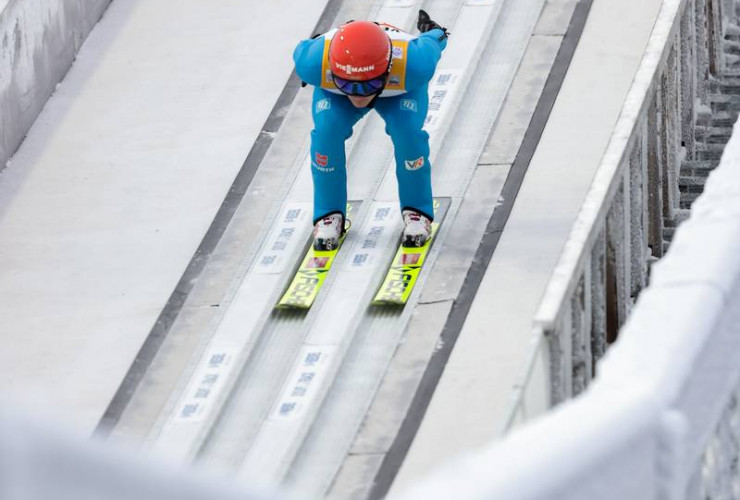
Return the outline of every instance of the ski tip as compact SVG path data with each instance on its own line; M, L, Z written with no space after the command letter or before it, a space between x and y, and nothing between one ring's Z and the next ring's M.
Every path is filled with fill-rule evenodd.
M380 299L376 299L371 302L371 306L382 307L396 307L400 308L406 305L406 302L395 301L389 300Z
M273 309L276 311L307 311L311 308L311 304L287 302L281 301L275 305Z

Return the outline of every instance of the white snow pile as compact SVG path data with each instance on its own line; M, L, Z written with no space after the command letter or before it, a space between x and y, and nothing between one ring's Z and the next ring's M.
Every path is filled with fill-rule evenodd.
M405 499L450 498L464 499L503 498L510 500L566 498L571 499L621 499L684 498L689 482L702 465L702 458L739 383L740 321L740 132L736 127L719 167L709 178L704 194L695 202L690 219L680 226L667 256L654 266L651 286L643 291L619 340L600 364L596 380L582 396L560 406L542 418L512 432L501 441L471 455L459 459L400 497ZM725 484L738 480L707 461L702 475Z

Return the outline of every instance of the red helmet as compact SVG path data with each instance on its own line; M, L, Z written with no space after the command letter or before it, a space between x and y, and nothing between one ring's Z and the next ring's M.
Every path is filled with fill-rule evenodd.
M333 74L346 80L359 81L367 80L381 76L388 71L391 59L392 43L385 30L375 23L364 21L354 21L338 28L332 39L329 50L329 57L330 67Z

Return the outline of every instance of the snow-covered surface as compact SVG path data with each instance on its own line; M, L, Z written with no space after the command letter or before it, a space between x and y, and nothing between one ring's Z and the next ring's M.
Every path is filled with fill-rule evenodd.
M0 177L0 260L7 263L0 272L0 313L4 319L0 390L11 390L50 414L71 416L85 431L93 427L193 252L288 75L293 38L284 41L271 25L308 35L323 6L229 1L208 7L165 1L117 1L80 56L80 61L44 113L14 163ZM504 439L503 443L462 460L416 490L414 498L653 498L652 493L682 488L666 481L672 477L685 479L721 414L728 394L737 387L737 334L722 326L728 303L740 310L740 224L740 138L734 136L721 168L710 178L706 195L695 204L694 216L678 233L668 257L656 267L654 285L644 293L631 320L587 396L558 408L552 415ZM502 248L526 251L528 214L513 217L521 233L502 238ZM477 408L452 406L457 425ZM459 436L435 434L448 454ZM478 429L492 426L491 413L481 412ZM292 28L282 14L293 8ZM526 275L523 267L515 267L518 282ZM485 339L477 338L474 347L482 352ZM484 306L500 305L487 294ZM496 280L497 292L512 293ZM156 34L166 20L168 34ZM521 358L510 364L520 372ZM246 16L235 20L235 8ZM483 398L499 400L492 392Z
M737 423L737 408L727 412L740 381L738 322L740 318L740 207L740 131L737 126L718 169L710 177L703 195L695 202L690 219L679 227L667 256L655 266L653 283L642 293L616 344L599 366L599 374L583 396L563 404L544 417L514 431L502 440L436 471L433 477L397 497L405 500L428 498L450 498L467 499L500 498L523 500L559 498L580 499L594 498L611 499L695 498L686 492L722 417ZM736 468L729 468L724 477L714 479L731 489L738 480ZM711 459L705 464L704 475L716 474L716 463ZM713 446L735 446L731 439L713 441Z
M3 347L0 351L0 392L11 392L42 412L67 416L88 431L93 429L201 240L292 70L291 54L296 38L309 35L327 2L256 1L182 2L174 0L115 0L82 49L75 64L42 113L10 165L0 177L0 315L3 319Z
M377 267L394 252L398 221L395 167L390 158L377 155L376 151L388 151L383 125L374 114L359 125L348 148L352 164L349 188L351 199L363 200L362 206L352 210L353 225L332 272L333 280L328 282L306 320L278 323L281 315L273 315L275 327L263 327L261 318L268 317L290 269L274 260L267 270L257 254L232 300L219 303L224 315L193 370L178 399L165 409L150 436L155 450L187 459L200 449L199 460L226 469L242 463L240 471L249 483L278 480L290 463L292 480L299 476L304 490L313 491L328 487L365 415L365 410L403 331L403 322L413 312L413 298L402 317L389 314L383 321L372 319L367 333L353 323L364 315L366 304L382 276ZM458 199L464 192L490 128L514 75L543 5L542 0L475 2L443 2L449 10L449 30L465 34L451 39L436 74L461 76L455 82L470 84L480 98L472 100L464 87L454 90L464 107L453 102L441 108L457 121L446 136L447 122L438 113L439 124L431 134L435 173L435 194L454 199L446 220L452 220ZM224 349L226 340L233 341L232 352L250 353L244 369L238 360L219 373L239 379L231 391L227 381L201 398L195 418L178 418L191 403L214 349ZM291 177L297 179L287 193L282 211L273 215L275 221L263 249L271 254L273 236L280 236L287 209L312 199L307 165ZM418 12L413 7L404 12L384 1L376 18L401 26L412 26ZM307 369L305 363L307 353L321 357L309 390L301 396L293 396L296 378ZM341 386L352 388L335 399L341 404L323 406L315 424L315 415L326 391L332 401ZM454 226L444 224L429 260L445 245L446 231ZM301 220L301 228L293 233L298 242L305 242L311 227ZM467 152L468 156L436 155L444 139L450 151ZM484 47L494 56L483 65L475 64ZM490 72L483 77L463 78L477 67ZM317 438L316 428L332 430ZM305 150L298 156L302 164L307 162ZM282 137L283 129L276 139L276 148ZM281 415L280 408L294 408L285 413ZM355 344L355 331L361 338ZM286 259L296 261L297 254Z

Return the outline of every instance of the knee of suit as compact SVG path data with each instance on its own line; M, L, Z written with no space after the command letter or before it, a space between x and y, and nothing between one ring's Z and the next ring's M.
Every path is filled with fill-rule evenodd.
M311 141L312 149L327 153L330 152L336 154L337 151L344 151L344 146L346 139L338 134L333 133L329 130L314 129L311 133Z
M394 154L398 170L419 171L427 171L429 168L429 146L427 137L410 135L394 140Z

